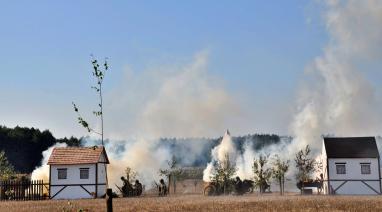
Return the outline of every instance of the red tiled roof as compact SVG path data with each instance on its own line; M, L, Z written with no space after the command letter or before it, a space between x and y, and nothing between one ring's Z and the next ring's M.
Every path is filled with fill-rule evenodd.
M92 147L55 147L52 152L48 161L48 165L60 165L83 164L91 164L98 163L100 160L101 155L104 154L105 159L107 164L108 162L109 164L108 156L107 158L106 152L103 146L96 146Z

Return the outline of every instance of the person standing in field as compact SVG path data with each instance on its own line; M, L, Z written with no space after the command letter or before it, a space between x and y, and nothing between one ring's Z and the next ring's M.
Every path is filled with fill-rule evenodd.
M167 187L163 179L160 179L160 183L158 189L159 187L159 196L166 196L167 194Z

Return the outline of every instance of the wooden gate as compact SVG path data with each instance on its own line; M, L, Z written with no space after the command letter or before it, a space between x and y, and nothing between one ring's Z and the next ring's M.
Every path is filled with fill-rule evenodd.
M9 180L7 181L0 181L0 199L1 201L12 200L19 200L23 201L30 200L41 200L46 199L50 196L49 195L43 191L49 191L48 186L50 184L44 184L43 180Z

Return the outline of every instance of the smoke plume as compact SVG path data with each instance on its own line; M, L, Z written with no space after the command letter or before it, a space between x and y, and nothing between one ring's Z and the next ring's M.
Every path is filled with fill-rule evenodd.
M49 158L53 150L53 148L58 147L64 147L68 146L64 143L57 143L50 147L46 150L42 152L43 158L40 167L36 167L31 176L32 180L43 180L44 182L48 182L49 180L49 165L47 165Z
M381 131L382 127L381 106L376 97L376 89L373 85L372 80L367 77L368 72L375 70L366 65L382 60L382 6L382 2L373 0L363 1L351 0L349 1L326 1L326 10L324 14L326 26L330 39L323 51L323 55L316 58L306 71L310 77L306 82L306 86L301 90L298 102L298 111L291 125L291 132L295 139L289 150L301 149L308 143L316 153L321 149L321 134L334 134L338 136L353 136L378 135Z

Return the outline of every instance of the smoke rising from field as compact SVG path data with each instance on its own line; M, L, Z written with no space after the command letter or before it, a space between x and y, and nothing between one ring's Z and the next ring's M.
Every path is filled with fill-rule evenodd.
M49 165L47 165L49 158L53 150L53 148L58 147L64 147L68 146L64 143L57 143L50 147L46 150L42 152L43 159L42 160L41 165L40 167L36 167L31 176L32 180L43 180L44 182L48 182L49 180Z
M237 174L242 178L252 178L252 160L260 154L279 153L282 158L293 160L294 153L309 144L317 154L321 147L321 134L334 134L338 136L359 136L380 134L382 127L381 106L376 97L376 88L367 76L370 69L367 64L382 60L382 1L359 1L352 0L346 1L327 1L324 13L325 21L330 40L323 50L323 54L315 59L306 70L307 78L299 94L296 114L290 125L290 132L295 138L291 145L287 142L269 146L255 153L250 142L245 143L243 153L237 150L229 136L224 136L220 145L210 151L215 160L228 151L238 169ZM111 163L108 168L109 186L121 185L120 178L124 173L124 169L128 166L139 172L138 178L147 186L151 185L152 181L160 178L158 170L166 167L167 162L174 153L171 146L162 145L158 137L195 137L206 136L211 137L219 135L228 127L235 126L234 120L254 121L238 117L242 115L242 111L233 95L226 91L220 78L212 76L208 73L208 52L201 52L195 56L194 60L185 65L179 64L163 67L153 67L137 76L126 67L126 73L119 86L105 96L105 137L112 139L105 144ZM195 139L178 149L185 165L206 156L203 151L211 146ZM212 166L212 162L206 167L204 179L208 182ZM93 138L85 140L85 145L100 144ZM31 176L42 179L38 173L45 173L42 167ZM44 165L50 154L44 156Z
M230 123L229 119L237 117L240 110L235 100L225 89L219 78L207 73L208 57L208 52L203 51L195 55L194 60L188 64L172 65L174 66L152 68L138 76L132 76L128 68L125 77L117 88L106 96L105 111L105 127L106 137L110 138L105 145L110 162L108 169L109 186L121 185L120 177L124 175L127 165L139 173L138 177L148 188L154 180L158 181L160 177L165 178L159 175L159 169L167 168L167 162L171 159L173 154L177 154L181 159L182 164L189 164L209 155L203 155L205 149L210 145L194 139L190 142L177 145L177 153L173 152L171 144L165 145L160 141L160 137L187 137L216 136ZM35 179L47 179L47 165L34 171L42 175L34 174ZM88 146L99 145L99 140L95 137L86 137L81 145ZM52 147L44 155L43 164L47 163Z
M376 97L376 91L367 75L371 68L366 65L382 60L382 13L382 2L373 0L365 1L349 0L351 1L326 1L326 10L324 14L326 26L330 39L323 51L323 55L316 58L306 71L310 78L306 80L306 85L300 92L298 103L298 111L291 125L291 132L295 139L289 150L301 149L308 143L316 153L321 149L321 134L334 134L338 136L353 136L378 135L382 128L381 106Z

